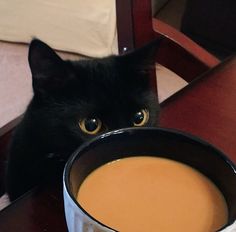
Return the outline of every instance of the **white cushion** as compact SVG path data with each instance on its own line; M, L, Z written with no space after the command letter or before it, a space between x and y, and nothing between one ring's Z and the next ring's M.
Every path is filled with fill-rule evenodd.
M2 0L0 3L0 40L19 42L23 42L27 43L34 37L41 39L54 48L59 50L73 52L92 57L101 57L113 53L117 54L118 52L116 26L116 15L115 0L66 0L68 1L60 0Z

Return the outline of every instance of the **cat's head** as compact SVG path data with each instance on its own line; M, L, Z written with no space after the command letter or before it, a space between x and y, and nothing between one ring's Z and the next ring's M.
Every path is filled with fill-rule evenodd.
M55 135L57 142L61 140L67 140L81 142L97 134L120 128L136 126L156 126L157 122L159 109L157 96L152 92L150 87L149 70L154 68L154 59L156 47L158 42L150 44L145 47L121 56L111 56L103 58L91 59L86 59L75 61L64 61L47 45L39 40L34 39L31 43L29 51L29 63L32 74L34 95L31 106L31 111L35 111L34 116L40 120L40 127L46 133Z

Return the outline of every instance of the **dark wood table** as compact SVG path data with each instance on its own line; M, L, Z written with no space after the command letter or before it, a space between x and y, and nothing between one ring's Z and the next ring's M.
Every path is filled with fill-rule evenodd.
M161 127L175 128L198 136L216 146L224 152L236 163L236 58L231 58L200 77L185 88L162 103L162 111L160 119L160 123ZM51 231L62 232L67 231L64 215L62 191L62 184L55 183L52 187L45 186L44 188L31 191L0 212L0 232L44 232Z

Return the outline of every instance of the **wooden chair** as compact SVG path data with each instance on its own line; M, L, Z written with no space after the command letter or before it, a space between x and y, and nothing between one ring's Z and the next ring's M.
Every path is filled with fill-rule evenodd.
M160 21L152 18L151 5L151 0L116 0L117 22L118 42L119 52L122 53L141 46L157 37L163 36L164 38L160 48L157 54L156 61L176 73L188 82L194 80L197 76L213 67L219 63L219 60L207 52L181 33L171 27ZM22 116L19 116L6 125L0 129L0 195L4 193L4 172L6 165L6 157L10 139L15 127L20 121ZM153 87L156 91L156 80L153 74L151 81Z

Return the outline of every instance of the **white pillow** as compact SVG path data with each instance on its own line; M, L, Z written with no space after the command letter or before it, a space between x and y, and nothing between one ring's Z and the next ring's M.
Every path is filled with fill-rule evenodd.
M102 57L113 53L118 54L117 42L116 21L116 15L115 0L66 0L8 0L2 0L0 3L0 40L28 43L34 36L44 41L54 48L59 50L73 52L92 57Z

